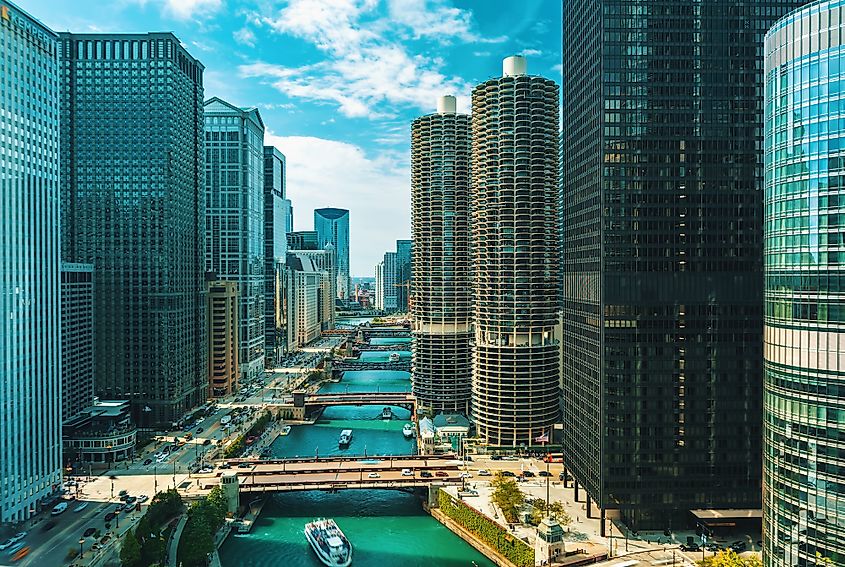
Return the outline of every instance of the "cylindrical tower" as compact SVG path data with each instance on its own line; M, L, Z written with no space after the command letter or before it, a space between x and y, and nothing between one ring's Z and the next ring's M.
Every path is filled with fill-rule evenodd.
M503 61L504 76L478 85L472 92L472 128L471 181L474 320L475 339L472 394L472 411L479 435L492 445L503 446L533 445L549 431L559 416L559 345L553 334L558 310L558 227L557 223L559 88L552 80L526 74L525 58L514 56Z
M420 405L438 412L469 412L471 381L471 295L469 239L469 192L470 124L468 115L456 113L455 97L445 95L438 100L438 112L418 118L412 124L412 313L414 321L413 366L412 374L413 390Z
M764 534L763 559L766 567L845 565L845 451L841 448L845 435L845 284L845 242L843 238L845 197L845 124L842 119L841 82L845 69L845 0L815 2L780 19L767 33L764 45L765 66L764 143L765 152L764 215L765 316L764 323L764 434L763 470Z

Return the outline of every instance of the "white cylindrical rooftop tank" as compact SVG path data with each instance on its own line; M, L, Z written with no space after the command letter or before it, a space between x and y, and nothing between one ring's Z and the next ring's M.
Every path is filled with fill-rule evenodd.
M456 97L451 95L447 95L438 97L437 106L437 114L452 114L456 113Z
M514 55L505 58L503 61L503 76L507 77L510 76L518 76L527 74L527 62L524 56Z

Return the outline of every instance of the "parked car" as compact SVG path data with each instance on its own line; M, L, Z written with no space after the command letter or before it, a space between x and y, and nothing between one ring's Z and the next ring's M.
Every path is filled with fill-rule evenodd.
M522 472L522 476L526 478L532 478L536 476L532 471L529 471L527 470Z
M142 504L146 502L150 498L146 495L143 495L143 494L138 497L138 502Z
M550 472L546 471L540 471L538 474L538 476L543 477L551 477L553 476Z
M410 469L406 468L401 470L403 471L401 472L402 476L409 476L409 477L414 475L413 471Z
M423 478L432 478L433 476L431 472L427 471L421 471L420 476Z
M480 476L491 476L491 474L489 470L485 469L480 469L477 471L477 475Z
M104 519L105 522L110 522L115 518L115 514L112 512L107 512L109 513L105 514Z
M700 549L699 545L693 542L694 543L681 544L680 547L681 551L690 552L696 552L700 551Z
M512 471L504 470L505 471L501 471L501 475L504 477L515 477L516 475Z
M12 543L16 543L23 540L27 535L27 531L23 531L15 534L11 539Z
M436 471L435 474L435 476L440 477L447 477L449 476L447 472L443 471Z
M374 479L376 478L380 478L380 474L377 472L371 472L368 474L368 478Z
M736 553L740 553L746 551L747 547L747 542L739 540L734 542L730 545L730 549Z
M148 458L143 461L143 466L147 466L149 465L153 462L151 458Z
M122 490L118 493L122 500L123 498L124 497L128 495L128 491L126 490Z
M86 538L92 536L95 532L96 534L96 528L92 527L88 527L83 533L83 537Z

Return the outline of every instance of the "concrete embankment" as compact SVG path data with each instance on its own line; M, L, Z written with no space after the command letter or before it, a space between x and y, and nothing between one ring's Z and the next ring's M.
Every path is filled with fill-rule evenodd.
M500 567L516 567L514 564L503 557L469 531L447 516L437 508L429 509L430 514L442 524L465 541L490 560Z

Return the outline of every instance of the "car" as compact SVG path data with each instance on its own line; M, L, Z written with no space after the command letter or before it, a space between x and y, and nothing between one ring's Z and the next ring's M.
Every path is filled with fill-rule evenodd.
M203 467L199 470L200 475L201 474L206 474L211 473L214 471L213 467L207 466Z
M505 471L501 471L501 475L504 477L515 477L516 475L512 471L504 470Z
M730 549L736 553L740 553L746 551L747 547L747 542L739 540L734 542L730 545Z
M113 520L115 517L115 516L114 512L109 512L105 514L104 519L105 522L109 522Z
M127 494L123 494L119 496L120 501L125 502L129 499L129 495Z
M139 498L132 496L130 496L124 501L128 504L134 504L138 499Z
M65 512L68 506L67 502L61 502L55 506L52 510L50 515L57 516Z
M490 459L494 461L498 461L502 460L502 456L500 455L492 455Z
M477 475L480 476L491 476L491 474L489 470L485 469L480 469L477 471Z
M52 520L45 522L42 526L40 531L45 532L49 531L56 526L56 522Z
M223 463L218 466L219 469L231 469L231 465L227 463Z
M11 539L9 539L0 544L0 551L2 551L6 550L10 547L16 543Z
M23 540L27 535L27 531L23 531L15 534L11 539L14 543L16 543Z
M558 476L560 482L561 481L567 481L570 479L569 475L563 472L560 472Z
M122 511L127 513L133 511L137 505L133 503L128 503L123 506Z
M138 497L138 502L142 504L149 500L149 498L147 495L143 495L143 494Z
M91 536L96 533L96 528L92 527L88 527L83 533L82 537L86 538Z
M427 471L421 471L420 476L423 478L432 478L433 476L431 472Z
M153 461L151 458L148 458L143 461L143 466L146 466L150 465Z
M443 471L436 471L435 474L435 476L440 477L448 477L449 475L447 472Z
M546 471L540 471L538 474L538 476L543 477L551 477L553 476L550 472Z
M380 478L380 474L377 472L371 472L368 474L368 478L373 478L371 479Z
M532 478L536 476L534 472L530 471L527 470L522 472L522 476L525 478Z
M472 478L472 474L468 472L461 472L459 476L462 478L466 479L467 478Z
M73 510L74 513L78 513L86 509L89 504L89 502L80 502Z
M701 549L698 544L694 543L681 544L680 547L681 551L688 552L697 552L701 550Z
M711 543L708 543L704 546L707 551L716 552L720 551L723 549L721 545L717 543L713 542L709 542Z
M252 467L251 466L251 464L246 462L243 462L238 464L238 468L243 469Z
M124 489L119 491L119 495L120 497L124 497L128 495L128 491Z
M406 468L401 470L403 471L401 472L402 476L414 476L413 470Z
M210 445L212 441L208 438L203 441L203 446L205 446Z
M14 544L9 548L7 552L9 555L13 555L25 547L26 544L23 542L19 542Z

